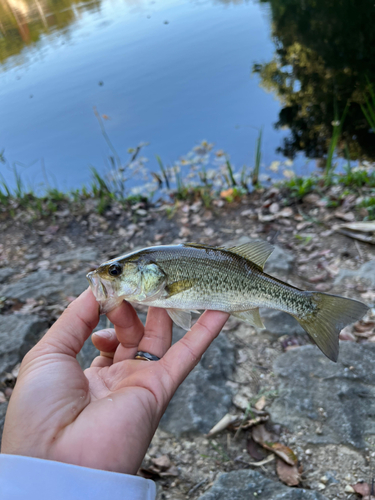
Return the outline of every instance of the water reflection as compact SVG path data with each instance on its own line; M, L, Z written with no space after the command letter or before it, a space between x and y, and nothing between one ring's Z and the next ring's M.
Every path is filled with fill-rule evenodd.
M310 157L320 157L326 153L332 131L332 123L335 115L334 108L336 100L339 116L343 112L346 103L350 101L350 107L343 126L342 144L347 143L352 158L375 159L375 139L364 117L360 107L368 79L375 84L375 9L373 1L365 0L259 0L271 6L273 22L273 34L276 47L275 58L268 63L255 65L253 70L260 74L262 84L266 89L276 93L283 105L276 128L288 127L291 132L279 150L292 157L299 151L303 151Z
M81 10L93 10L98 8L100 4L100 0L0 0L0 63L4 63L9 57L16 56L20 54L25 46L29 46L38 43L43 35L56 30L64 31L73 22L79 17Z

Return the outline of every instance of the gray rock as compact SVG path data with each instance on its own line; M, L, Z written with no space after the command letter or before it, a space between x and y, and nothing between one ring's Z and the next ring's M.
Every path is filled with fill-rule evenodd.
M6 412L8 407L8 402L6 402L0 404L0 444L1 446L1 441L4 424Z
M221 474L209 490L199 497L199 500L247 500L255 498L258 500L327 500L325 496L315 491L296 488L290 488L279 482L273 481L264 477L263 475L256 471L250 470L238 470L227 473Z
M303 329L299 324L297 320L290 315L284 312L266 308L260 308L260 315L267 330L259 330L263 332L269 333L275 336L289 335L304 334L306 333Z
M274 250L267 261L265 265L264 271L269 274L279 276L284 278L292 271L295 258L291 253L287 251L276 245Z
M375 288L375 260L370 260L362 265L358 270L341 269L339 273L336 277L334 283L335 285L344 283L346 281L353 281L358 283L360 282L367 285L372 288Z
M161 428L178 436L191 433L207 433L228 411L231 405L232 395L231 389L226 386L226 382L233 372L235 361L233 347L223 332L215 339L202 358L200 362L178 389L161 421ZM176 327L174 340L179 340L186 332Z
M314 444L339 444L362 448L366 447L365 438L375 434L375 372L371 369L375 355L375 344L358 344L351 342L341 342L339 360L336 364L325 358L315 346L304 346L279 356L274 363L274 372L280 379L279 396L273 403L270 410L272 420L287 427L291 432L302 431L299 438L302 442Z
M79 295L88 285L84 272L80 272L76 274L67 274L55 272L48 270L40 270L29 274L17 282L7 284L0 286L0 296L15 298L22 301L28 298L38 299L44 297L54 301L70 295L75 296Z
M0 373L11 370L36 343L44 332L48 326L47 322L33 315L10 315L1 317L0 328Z
M54 264L61 264L79 262L94 262L98 260L99 254L98 250L92 247L84 247L77 249L71 250L60 254L54 255L51 258Z
M91 339L91 335L86 341L83 346L83 347L77 356L77 360L82 368L83 369L88 368L91 364L94 358L100 354L98 350L94 346ZM107 320L106 316L101 316L99 323L93 332L103 329L107 328Z
M9 277L15 274L16 274L16 272L15 270L11 268L6 267L0 269L0 283L2 283L6 282Z

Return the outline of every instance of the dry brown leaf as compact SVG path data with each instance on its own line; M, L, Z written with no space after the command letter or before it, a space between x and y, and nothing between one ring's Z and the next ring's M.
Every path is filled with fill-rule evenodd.
M264 395L255 403L254 408L260 411L263 410L266 405L266 399Z
M272 443L271 446L268 446L271 443L267 443L266 447L271 451L272 451L279 457L289 465L296 465L298 460L297 457L292 450L288 447L280 443Z
M355 332L356 337L364 338L368 338L372 336L373 336L374 332L372 329L364 332Z
M273 440L272 436L266 429L264 424L260 425L258 425L252 429L252 438L259 444L263 446L265 442L272 442Z
M279 211L277 215L277 216L283 218L287 218L292 217L294 212L293 211L290 207L286 207Z
M292 466L296 464L298 460L296 456L292 450L288 447L278 442L274 442L271 434L266 430L265 425L262 424L255 427L252 432L252 436L255 441L260 444L265 448L273 452L288 464Z
M348 222L352 222L356 220L355 219L354 213L350 212L345 213L340 211L336 211L335 214L336 217Z
M354 328L356 332L367 332L372 329L374 328L375 324L374 322L358 322L354 324Z
M289 486L297 486L300 481L300 475L298 470L297 465L289 465L279 458L277 458L276 465L276 469L279 479L285 484Z
M155 465L160 471L164 470L164 471L171 467L171 462L168 456L167 455L163 455L157 458L153 458L152 461L153 465Z
M251 438L247 440L246 448L248 453L254 460L259 461L264 460L267 455L267 453L264 448L262 448L258 443L257 444L253 438Z
M233 188L229 188L229 189L221 191L220 195L222 198L226 198L232 196L234 191Z

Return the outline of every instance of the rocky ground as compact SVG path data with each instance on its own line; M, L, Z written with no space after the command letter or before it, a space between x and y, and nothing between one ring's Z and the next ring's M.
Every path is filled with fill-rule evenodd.
M286 314L268 310L260 311L267 330L259 331L232 318L175 395L152 442L140 474L158 481L158 499L242 500L256 497L262 500L292 499L317 500L366 497L368 485L372 483L375 454L375 376L371 368L375 353L375 310L371 308L365 320L343 330L338 364L332 363L313 346L295 320ZM266 239L277 247L267 263L266 271L301 288L336 293L362 300L374 308L375 296L375 247L336 231L341 222L353 222L353 200L342 198L340 208L330 209L315 195L308 195L302 203L286 205L282 193L273 187L228 205L217 199L209 210L200 202L150 206L140 203L126 209L116 205L102 216L96 214L93 199L78 207L63 204L54 215L39 220L23 209L14 219L2 214L0 220L0 419L3 420L22 356L35 344L70 301L87 287L85 274L102 261L133 249L150 245L193 241L216 245L244 242L249 238ZM79 356L80 365L87 367L96 353L89 339ZM206 435L220 420L221 430L211 436ZM176 327L175 340L184 333Z

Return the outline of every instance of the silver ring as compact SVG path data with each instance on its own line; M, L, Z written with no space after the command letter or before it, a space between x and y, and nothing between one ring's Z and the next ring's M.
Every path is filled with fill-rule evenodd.
M160 358L154 355L147 352L141 351L137 351L136 356L135 354L135 359L143 360L148 361L156 361L160 360Z

